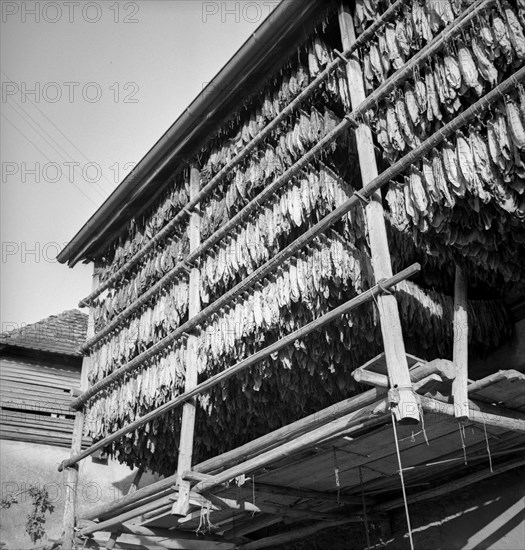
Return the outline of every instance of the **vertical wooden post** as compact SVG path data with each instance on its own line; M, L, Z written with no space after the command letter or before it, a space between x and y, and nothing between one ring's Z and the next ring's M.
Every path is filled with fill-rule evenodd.
M194 431L196 411L195 399L184 404L182 418L177 473L178 478L179 496L172 508L172 513L178 515L186 515L189 508L190 482L182 479L183 472L191 469L192 462ZM196 386L198 381L197 362L197 336L190 334L187 340L185 391L189 391ZM199 289L200 285L200 273L199 268L195 267L190 271L189 282L189 301L188 308L189 320L201 310ZM200 210L196 209L190 217L188 229L190 245L190 253L200 246ZM190 200L199 192L200 184L200 171L192 165L190 171Z
M63 523L62 550L71 550L74 548L77 501L77 495L79 474L78 470L79 464L66 468L65 497ZM70 457L78 454L82 449L82 442L84 426L84 411L82 407L80 410L76 411L72 436ZM90 366L90 356L85 356L82 361L80 387L81 391L86 391L88 384L88 374ZM86 339L90 338L95 334L94 325L93 308L89 308L89 312ZM92 282L92 290L98 287L98 269L95 264L94 268Z
M468 343L469 331L467 306L468 308L467 295L468 282L466 274L460 266L456 265L454 294L453 359L456 371L456 375L452 383L452 392L455 415L458 419L465 420L469 418L469 414L468 393L467 389L468 381Z
M419 421L419 410L417 398L413 391L409 373L397 302L393 295L384 294L378 297L378 306L388 373L391 388L395 388L397 405L392 410L397 420L401 422L414 423ZM380 190L376 191L364 209L369 232L372 265L376 281L393 276ZM378 174L371 131L367 124L361 121L356 129L357 148L363 186L367 184ZM365 99L365 95L362 71L357 56L353 55L347 65L347 76L352 106L356 107ZM355 31L349 7L342 3L339 10L339 22L343 49L348 49L355 40Z

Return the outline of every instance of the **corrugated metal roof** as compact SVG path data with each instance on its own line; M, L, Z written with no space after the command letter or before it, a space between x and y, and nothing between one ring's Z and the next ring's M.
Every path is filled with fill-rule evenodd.
M15 347L73 356L82 356L78 348L85 342L88 322L88 316L76 309L72 309L59 314L50 316L38 322L21 327L0 335L0 344Z

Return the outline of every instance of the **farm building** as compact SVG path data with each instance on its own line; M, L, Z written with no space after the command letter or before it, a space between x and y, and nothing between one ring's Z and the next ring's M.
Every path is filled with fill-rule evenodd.
M77 464L100 449L129 466L151 470L165 477L115 503L77 514L72 491L64 515L63 549L76 543L125 548L145 536L151 548L342 548L516 548L524 529L523 494L515 491L523 477L525 434L525 284L525 3L520 0L368 0L320 2L282 1L58 256L62 263L93 262L95 287L79 304L89 309L94 331L82 347L87 382L71 404L77 419L71 455L61 463L73 487L78 481ZM428 536L435 521L455 526ZM82 433L95 441L87 450L80 449ZM468 500L446 504L459 490ZM486 508L488 494L500 507Z
M45 516L44 530L47 537L59 538L62 531L63 504L66 491L66 472L59 473L55 467L63 459L64 451L71 447L75 413L70 408L71 392L81 387L82 354L78 350L86 339L88 315L76 310L69 310L34 323L17 327L0 335L0 472L2 500L16 497L18 503L8 508L2 507L0 514L1 533L0 542L8 548L22 549L35 547L26 531L27 517L32 505L28 492L33 487L47 491L50 504L54 507L53 513ZM109 460L100 451L81 464L81 483L77 486L79 511L88 510L96 503L111 503L126 494L137 473L113 460ZM156 477L146 474L140 478L143 485L155 481ZM91 438L84 437L81 448L87 448L91 443Z

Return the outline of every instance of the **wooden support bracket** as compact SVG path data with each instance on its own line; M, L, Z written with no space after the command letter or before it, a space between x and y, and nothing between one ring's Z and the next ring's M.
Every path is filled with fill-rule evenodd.
M391 409L397 421L404 423L417 423L419 419L419 408L417 398L413 391L408 368L397 302L393 295L381 294L377 299L381 327L391 390L390 397ZM380 191L376 191L364 208L369 234L372 265L376 281L390 277L392 273L391 261ZM355 130L359 162L363 187L376 178L378 173L371 130L362 120ZM347 78L352 105L358 106L366 100L362 71L358 57L354 54L348 60L346 66ZM343 48L347 51L356 40L353 18L347 5L342 4L339 9L339 22Z
M178 516L186 516L190 508L190 483L182 479L182 472L191 468L192 462L196 409L195 400L191 399L186 402L183 407L177 471L179 491L177 501L173 504L172 513ZM198 338L193 334L188 334L187 341L185 392L194 389L198 382L197 363L197 354ZM189 294L188 313L190 318L198 314L201 308L200 299L200 270L196 267L192 267L189 277ZM200 246L200 211L197 207L191 214L188 227L190 250L190 254ZM190 170L190 201L199 193L200 185L200 172L193 165Z

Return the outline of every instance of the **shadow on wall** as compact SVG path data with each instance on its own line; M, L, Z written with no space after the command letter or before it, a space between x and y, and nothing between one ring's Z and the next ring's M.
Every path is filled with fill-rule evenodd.
M477 484L473 487L454 492L449 497L409 505L410 516L415 547L428 550L521 550L525 543L525 467ZM409 547L404 511L398 509L392 522L393 536L384 547L390 550L404 550Z

